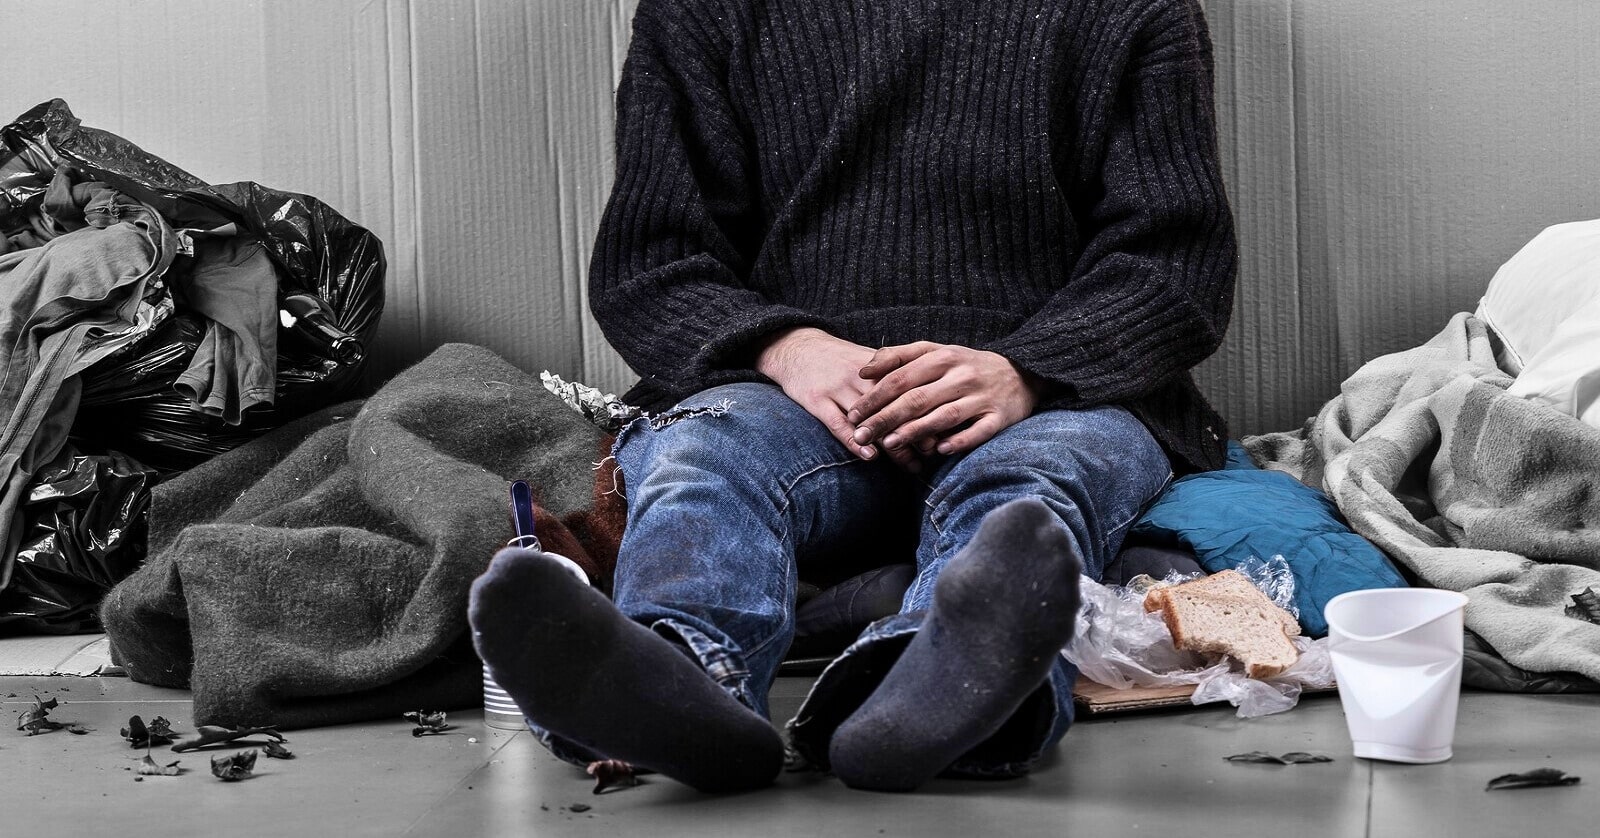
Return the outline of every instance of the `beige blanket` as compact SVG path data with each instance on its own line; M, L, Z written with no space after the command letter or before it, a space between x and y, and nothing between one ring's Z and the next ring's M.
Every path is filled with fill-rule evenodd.
M1505 394L1512 378L1497 367L1489 333L1482 322L1462 312L1425 345L1372 360L1341 385L1341 393L1297 431L1247 438L1243 443L1260 465L1285 471L1330 495L1356 531L1373 541L1428 585L1464 592L1469 598L1465 622L1513 665L1535 672L1571 671L1600 680L1600 626L1570 614L1574 595L1600 585L1600 431L1550 408Z

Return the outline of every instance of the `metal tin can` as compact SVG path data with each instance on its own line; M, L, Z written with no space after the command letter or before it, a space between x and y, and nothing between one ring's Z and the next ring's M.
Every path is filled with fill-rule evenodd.
M483 665L483 715L485 725L491 728L507 730L521 730L527 728L523 714L514 701L494 680L487 665Z
M492 728L507 730L522 730L526 728L526 721L523 713L510 695L496 683L486 663L482 668L483 688L483 712L485 725ZM545 552L541 554L557 561L585 586L592 583L582 568L570 559L559 554ZM512 546L530 547L536 550L540 549L537 539L530 537L520 537L512 541Z

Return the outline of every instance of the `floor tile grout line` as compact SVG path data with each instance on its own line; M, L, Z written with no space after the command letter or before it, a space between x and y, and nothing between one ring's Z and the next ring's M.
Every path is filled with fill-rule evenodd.
M1366 766L1368 775L1366 809L1366 827L1365 834L1366 838L1371 838L1373 831L1373 808L1375 781L1375 767L1369 759Z
M515 732L487 755L481 764L469 771L449 789L440 795L436 801L429 805L410 822L401 834L402 838L413 834L417 827L439 806L463 788L465 784L480 771L489 767L496 756L519 737L532 735L528 730L523 730Z

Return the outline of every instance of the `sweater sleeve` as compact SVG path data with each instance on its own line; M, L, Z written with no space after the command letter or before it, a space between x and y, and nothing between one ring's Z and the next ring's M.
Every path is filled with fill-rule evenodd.
M750 368L756 345L766 336L794 325L826 326L823 318L772 302L746 284L750 260L760 243L761 225L751 144L740 128L725 85L727 45L720 40L714 15L694 12L694 3L643 0L635 15L633 36L617 96L616 179L599 227L589 275L590 307L605 336L622 357L653 388L688 394L726 377L726 371Z
M1237 258L1233 226L1218 163L1209 43L1199 9L1186 0L1166 5L1174 14L1153 17L1135 41L1140 46L1113 97L1104 130L1105 148L1087 217L1085 248L1064 285L1016 331L985 346L1058 386L1057 405L1077 406L1131 401L1156 392L1218 349L1230 317Z

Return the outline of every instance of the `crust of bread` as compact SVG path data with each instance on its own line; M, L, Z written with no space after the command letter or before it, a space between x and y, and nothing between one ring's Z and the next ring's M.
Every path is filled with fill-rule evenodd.
M1269 678L1291 667L1300 655L1289 638L1301 633L1294 617L1271 601L1244 576L1235 571L1225 570L1213 575L1181 584L1153 589L1145 595L1144 608L1150 612L1159 611L1172 636L1176 647L1204 653L1222 653L1241 661L1249 678Z

